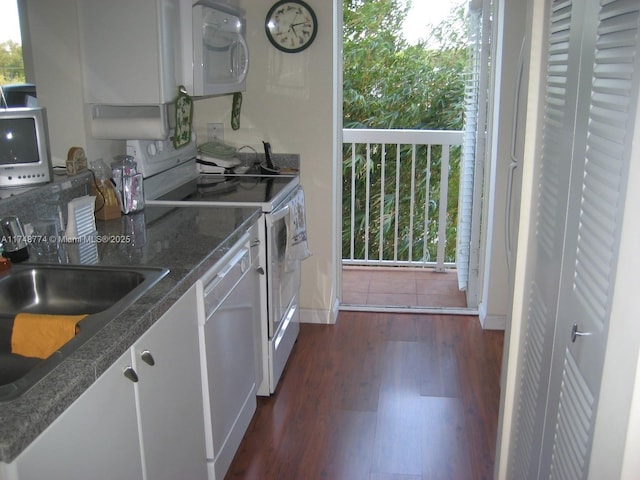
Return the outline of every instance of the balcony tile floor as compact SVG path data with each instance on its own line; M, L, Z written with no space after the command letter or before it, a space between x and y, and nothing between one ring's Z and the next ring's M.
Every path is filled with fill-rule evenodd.
M442 274L431 269L394 268L384 267L360 267L344 266L343 271L343 290L342 303L346 305L388 306L410 307L465 308L466 302L465 293L458 290L456 270L448 270Z

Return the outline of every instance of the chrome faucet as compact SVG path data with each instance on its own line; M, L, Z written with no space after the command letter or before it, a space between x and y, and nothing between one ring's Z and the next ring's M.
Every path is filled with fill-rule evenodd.
M0 220L0 228L2 235L0 239L3 249L2 255L15 263L29 259L28 241L21 223L17 216L7 216Z

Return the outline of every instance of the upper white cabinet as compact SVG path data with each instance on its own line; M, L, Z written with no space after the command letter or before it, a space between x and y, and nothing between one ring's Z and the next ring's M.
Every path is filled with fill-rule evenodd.
M128 0L81 0L78 4L84 82L86 103L117 105L155 105L171 102L176 98L178 85L183 83L181 49L180 0L137 0L133 2Z
M245 90L245 82L249 67L249 53L245 38L244 11L234 1L200 0L195 6L189 0L137 0L133 2L125 0L83 0L77 2L85 103L104 106L157 106L173 102L177 98L179 85L185 86L187 93L193 96L204 96L228 94ZM155 129L160 120L161 130L127 138L164 138L167 133L166 115L153 110L119 110L93 108L92 116L112 124L111 119L141 119L148 123L151 118ZM121 133L97 128L92 133L99 138L123 138Z

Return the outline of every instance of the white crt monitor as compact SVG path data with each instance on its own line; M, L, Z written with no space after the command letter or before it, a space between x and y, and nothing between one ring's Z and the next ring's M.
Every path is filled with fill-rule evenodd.
M45 109L40 107L34 108L16 108L0 109L0 188L13 187L21 187L42 184L50 182L52 178L52 170L49 146L48 130Z

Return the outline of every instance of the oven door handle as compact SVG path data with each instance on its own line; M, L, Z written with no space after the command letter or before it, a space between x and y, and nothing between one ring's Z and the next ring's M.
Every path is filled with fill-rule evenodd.
M269 215L271 222L271 224L273 224L280 220L289 214L290 208L291 207L287 204L281 208L277 210L276 210Z

